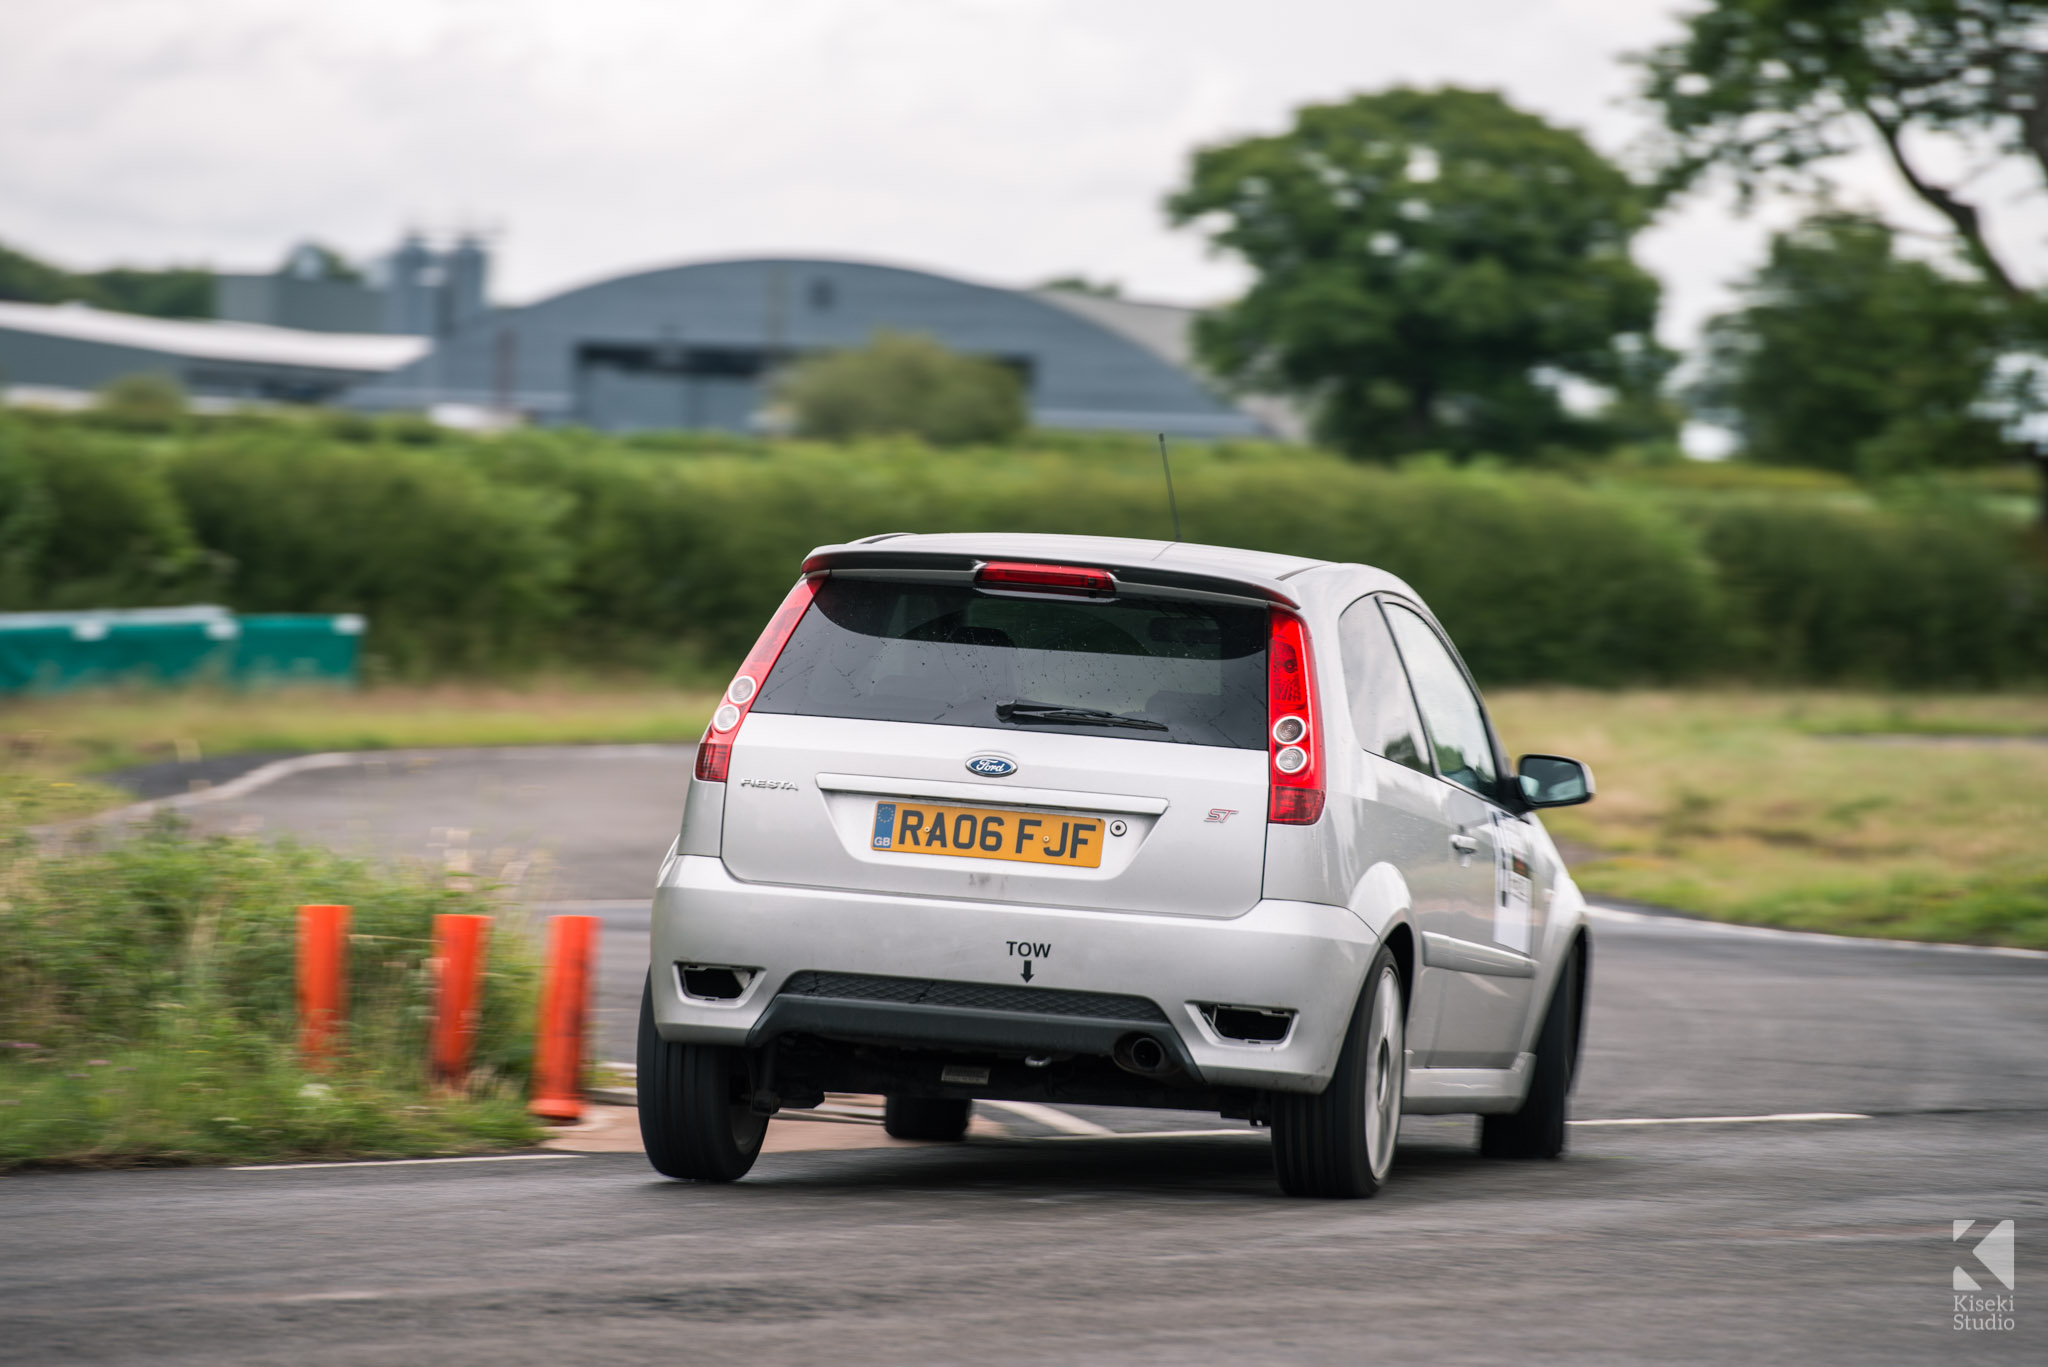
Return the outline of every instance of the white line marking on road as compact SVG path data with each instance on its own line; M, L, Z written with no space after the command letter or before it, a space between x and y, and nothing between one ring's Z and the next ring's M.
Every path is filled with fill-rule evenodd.
M1873 1117L1860 1113L1813 1112L1748 1115L1680 1117L1672 1118L1620 1118L1568 1120L1568 1125L1600 1127L1762 1123L1785 1123L1866 1120Z
M1988 946L1846 936L1639 913L1589 903L1585 909L1590 918L1612 923L1654 927L1678 933L1700 933L1764 939L1788 939L1841 947L1875 948L1956 954L1983 955L2033 960L2048 960L2048 952L2001 946Z
M871 1126L880 1126L885 1123L879 1114L871 1116L841 1111L785 1109L776 1113L775 1121L799 1121L813 1123L832 1123Z
M316 753L272 761L233 779L201 790L142 801L88 816L31 828L34 834L56 836L84 827L140 820L157 812L233 800L300 773L382 762L389 764L431 762L442 758L510 753L516 757L546 758L552 756L607 759L672 759L694 753L694 747L653 743L645 744L549 745L518 747L452 747Z
M1256 1128L1206 1129L1120 1132L1103 1130L1099 1133L1072 1133L1047 1136L1026 1137L1025 1142L1051 1142L1096 1139L1136 1140L1141 1139L1174 1139L1204 1137L1257 1136L1263 1137L1267 1132Z
M244 796L270 784L299 773L350 766L360 761L354 752L326 752L289 758L265 764L236 778L200 790L142 801L83 817L31 828L39 836L54 837L85 828L139 821L158 812L232 800Z
M1266 1132L1257 1128L1201 1129L1116 1132L1056 1108L1031 1103L982 1099L979 1104L1004 1110L1062 1132L1047 1136L1012 1136L1024 1142L1067 1142L1087 1140L1155 1140L1224 1137L1265 1137ZM1846 1121L1872 1119L1863 1113L1812 1112L1752 1115L1651 1118L1616 1118L1569 1120L1568 1125L1590 1127L1619 1127ZM465 1164L570 1159L586 1156L574 1153L519 1154L388 1160L356 1160L231 1166L228 1170L247 1172ZM800 1116L796 1118L874 1124L848 1116Z
M1872 1119L1870 1115L1858 1113L1812 1112L1753 1115L1592 1119L1567 1121L1572 1126L1620 1127L1845 1121ZM1267 1132L1257 1128L1236 1128L1115 1132L1106 1130L1084 1133L1077 1132L1028 1137L1033 1142L1090 1139L1170 1139L1204 1137L1261 1136ZM1014 1108L1025 1103L984 1102L980 1103Z
M1116 1133L1105 1127L1053 1107L1033 1103L997 1100L982 1100L978 1104L1003 1110L1061 1132L1064 1136L1081 1137L1103 1137Z
M278 1164L248 1165L233 1165L227 1170L250 1172L344 1168L375 1168L400 1166L464 1164L523 1161L542 1161L577 1158L585 1155L572 1153L525 1153L519 1154L431 1158L421 1159L324 1161Z

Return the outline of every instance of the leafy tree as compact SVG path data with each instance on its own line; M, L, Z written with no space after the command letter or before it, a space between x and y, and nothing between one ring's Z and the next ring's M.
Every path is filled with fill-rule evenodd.
M93 273L72 273L0 244L0 300L36 303L81 302L111 310L177 318L207 318L215 316L214 279L212 272L196 267L174 267L162 270L117 267Z
M1995 292L1981 283L1896 254L1893 230L1870 217L1831 211L1773 239L1767 262L1745 283L1742 307L1713 321L1706 332L1706 372L1694 395L1704 411L1719 413L1744 437L1748 457L1772 464L1819 466L1868 475L1929 466L1979 466L2012 458L2012 450L1982 403L1996 384L2010 317Z
M2038 353L2048 336L2048 297L2020 280L1989 237L1983 205L1964 192L1968 182L1990 169L2019 162L2048 178L2048 0L1712 0L1686 17L1684 36L1639 58L1645 73L1643 91L1670 133L1659 188L1676 193L1714 169L1730 173L1746 200L1764 189L1824 187L1824 165L1874 136L1906 186L1949 224L1966 258L2008 308L2011 344ZM2039 366L2000 371L1992 393L2011 433L2039 429L2043 408ZM1961 373L1981 364L1970 343L1959 341L1932 319L1920 332L1931 345L1962 347L1943 367ZM1946 182L1927 167L1929 141L1945 142L1976 163ZM2048 442L2021 445L2041 475L2041 520L2048 526Z
M1643 56L1644 92L1671 134L1663 156L1662 183L1667 192L1683 188L1712 168L1731 172L1746 198L1763 188L1814 186L1821 165L1858 147L1860 133L1873 134L1910 190L1949 222L1972 262L2001 293L2017 301L2028 295L1986 237L1983 209L1960 193L1964 179L1943 185L1924 164L1924 134L1953 135L1984 161L1971 175L2000 160L2021 157L2048 174L2048 0L1714 0L1686 17L1684 36Z
M188 406L186 393L178 381L170 376L153 372L135 372L117 377L100 386L95 395L96 406L118 422L127 425L146 427L159 427L171 424L185 415Z
M1559 398L1559 381L1572 376L1614 390L1640 416L1671 363L1652 335L1660 287L1628 254L1647 213L1639 188L1574 132L1554 126L1487 91L1398 89L1300 110L1290 131L1197 151L1188 183L1167 201L1174 222L1203 225L1216 246L1244 257L1258 277L1246 296L1198 322L1197 349L1214 372L1240 388L1294 393L1316 404L1320 436L1354 454L1379 458L1422 449L1526 455L1549 443L1603 444L1613 436L1599 424L1572 417Z
M0 244L0 300L35 303L56 303L79 297L77 280L71 274L28 255Z
M175 267L158 270L118 267L81 276L91 290L85 298L108 309L160 317L204 319L216 316L214 273L203 268Z
M804 435L836 440L875 434L912 434L936 445L1002 442L1020 434L1028 419L1020 376L999 362L956 354L930 338L880 330L864 346L811 357L795 364L776 385L777 398L792 410L797 430Z
M1037 288L1044 290L1057 290L1105 298L1122 298L1122 283L1109 279L1099 280L1077 273L1058 276L1043 281Z
M318 241L304 241L289 250L277 273L304 279L364 283L364 275L338 251Z

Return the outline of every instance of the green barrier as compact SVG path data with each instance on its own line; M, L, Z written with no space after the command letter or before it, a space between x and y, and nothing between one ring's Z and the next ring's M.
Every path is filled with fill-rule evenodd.
M89 687L207 683L266 686L289 682L354 683L364 620L358 615L264 615L239 618L219 607L86 612L0 614L0 693L57 692Z
M255 686L285 682L354 682L365 619L357 615L267 615L243 616L236 620L241 630L232 669L236 679Z

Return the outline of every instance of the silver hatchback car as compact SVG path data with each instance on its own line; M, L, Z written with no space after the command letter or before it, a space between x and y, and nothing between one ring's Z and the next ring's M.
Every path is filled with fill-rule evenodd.
M1593 778L1576 760L1532 754L1510 769L1467 671L1421 599L1398 578L1368 567L1197 545L1065 535L886 535L818 549L731 683L700 745L679 834L659 873L639 1034L639 1117L650 1162L670 1177L731 1181L749 1171L775 1111L819 1105L828 1091L884 1094L889 1134L936 1141L962 1138L974 1098L1204 1110L1270 1127L1279 1184L1301 1196L1369 1197L1386 1181L1402 1114L1479 1113L1484 1153L1528 1159L1561 1153L1586 991L1589 945L1583 901L1534 810L1589 800Z

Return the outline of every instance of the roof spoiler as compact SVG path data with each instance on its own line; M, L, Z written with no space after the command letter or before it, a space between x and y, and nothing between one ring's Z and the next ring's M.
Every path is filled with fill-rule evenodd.
M815 549L802 564L804 575L836 571L854 571L886 577L893 572L921 578L940 578L968 583L988 558L952 552L924 552L855 543ZM1121 564L1094 560L1112 572L1120 588L1153 590L1167 596L1216 598L1300 607L1299 600L1276 582L1232 578L1167 568L1152 564ZM998 558L1013 562L1053 564L1073 562L1006 553Z

